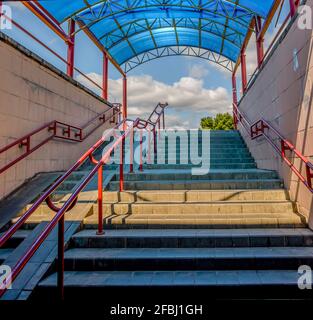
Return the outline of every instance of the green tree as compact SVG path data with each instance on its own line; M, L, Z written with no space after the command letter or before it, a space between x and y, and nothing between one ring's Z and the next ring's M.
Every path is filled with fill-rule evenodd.
M211 117L206 117L201 119L200 126L201 124L201 129L206 130L232 130L234 129L233 120L232 116L228 113L220 113L215 116L215 118Z

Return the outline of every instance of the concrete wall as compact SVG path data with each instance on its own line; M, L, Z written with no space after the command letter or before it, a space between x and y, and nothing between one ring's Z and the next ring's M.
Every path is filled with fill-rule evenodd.
M103 100L47 63L15 43L0 33L0 144L1 148L28 133L48 122L55 120L61 121L76 126L81 127L96 116L109 108L108 104ZM102 126L81 143L74 143L61 141L51 141L5 172L0 175L0 199L7 195L22 184L27 179L39 172L45 172L68 169L71 164L90 146L98 140L106 126ZM6 152L0 155L0 163L1 167L23 151L16 147L12 152ZM40 141L49 134L47 132L36 136L33 142Z
M246 115L251 122L258 120L262 117L269 121L284 137L288 139L307 157L313 161L313 117L312 104L313 94L312 90L313 82L312 30L298 30L296 19L284 35L273 53L269 58L261 71L242 99L239 107ZM312 194L299 180L285 164L281 162L280 157L274 152L272 147L262 137L252 142L240 125L239 127L248 145L260 168L277 170L284 181L286 187L290 192L291 198L298 203L299 212L310 216L310 225L313 229L313 199ZM313 8L313 0L308 0L307 4ZM295 164L300 167L299 159L293 159ZM305 176L305 167L301 166L301 172Z

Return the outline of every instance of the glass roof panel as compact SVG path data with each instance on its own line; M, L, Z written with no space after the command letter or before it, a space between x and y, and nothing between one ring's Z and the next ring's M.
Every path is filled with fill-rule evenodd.
M37 1L61 23L70 18L74 19L80 23L80 27L88 28L111 55L120 65L125 63L129 60L137 57L143 53L154 49L177 46L185 46L209 50L232 61L236 62L240 53L240 49L247 33L252 19L256 16L266 18L275 0L264 0L260 1L250 0L214 0L208 1L196 0L91 0L57 0L53 1Z

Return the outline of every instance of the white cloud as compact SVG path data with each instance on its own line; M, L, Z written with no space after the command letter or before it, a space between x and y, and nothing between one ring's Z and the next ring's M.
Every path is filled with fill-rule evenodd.
M230 96L226 89L222 87L211 89L204 88L203 80L193 78L189 76L180 78L178 81L172 84L168 84L155 80L149 75L142 75L138 76L128 76L128 112L130 117L134 117L139 116L143 118L147 118L158 102L168 102L171 114L167 116L167 124L176 128L183 127L195 126L195 119L198 124L200 117L206 114L215 114L219 112L224 112L229 111L231 103ZM122 80L109 80L110 101L121 101L122 87ZM98 83L101 83L101 76L91 72L88 76ZM88 83L82 77L78 77L78 80L88 85ZM190 117L186 119L186 113L190 114Z
M202 64L194 64L189 67L189 77L195 78L197 79L201 79L207 76L209 72L207 68Z

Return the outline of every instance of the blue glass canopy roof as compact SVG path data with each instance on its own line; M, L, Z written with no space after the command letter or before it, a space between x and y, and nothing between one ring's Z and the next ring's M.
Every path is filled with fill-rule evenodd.
M37 1L61 23L70 18L76 19L82 29L88 28L101 43L119 65L124 65L126 72L135 66L158 57L165 56L164 52L197 56L214 61L229 69L233 68L232 63L237 61L242 44L249 29L250 23L254 16L266 18L275 0L148 0L56 0L52 1Z

